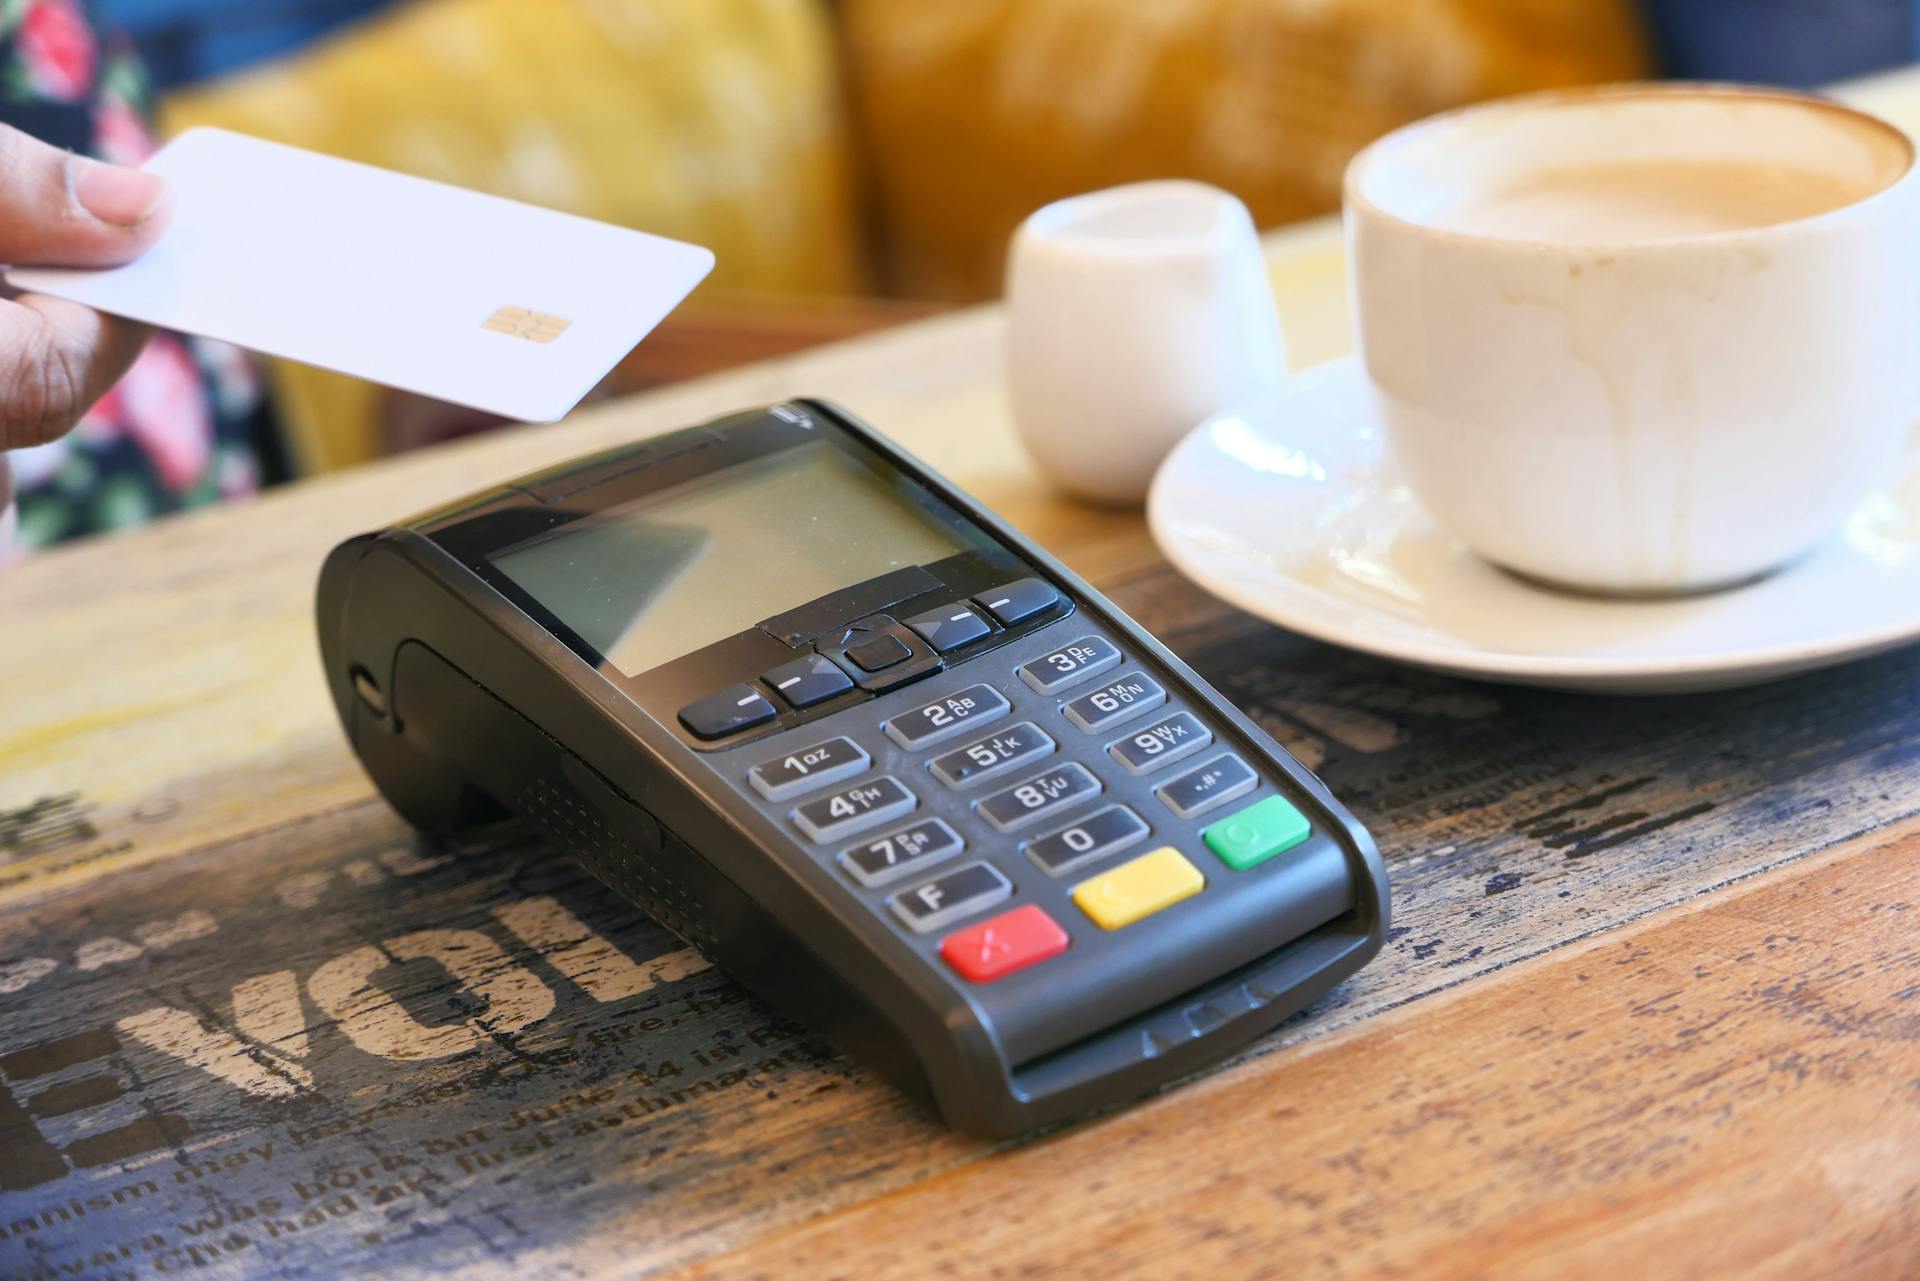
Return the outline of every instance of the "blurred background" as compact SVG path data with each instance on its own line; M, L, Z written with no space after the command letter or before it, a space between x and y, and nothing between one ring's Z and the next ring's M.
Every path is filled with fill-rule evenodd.
M137 162L155 137L207 123L699 243L718 254L714 277L618 370L603 393L617 395L995 296L1010 232L1030 210L1064 195L1143 178L1190 175L1233 191L1268 228L1335 210L1342 166L1368 140L1402 123L1462 103L1553 86L1657 76L1814 85L1914 61L1920 40L1918 0L0 0L0 118L105 158ZM22 546L43 545L495 426L470 414L299 366L255 363L212 344L166 339L68 441L15 455Z

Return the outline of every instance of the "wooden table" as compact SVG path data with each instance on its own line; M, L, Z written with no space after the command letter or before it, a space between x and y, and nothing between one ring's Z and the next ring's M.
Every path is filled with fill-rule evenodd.
M1000 317L982 309L612 405L564 424L475 440L43 557L0 579L0 1278L411 1275L834 1277L941 1276L1916 1276L1920 1257L1920 649L1754 690L1620 701L1480 685L1416 673L1288 636L1212 603L1161 565L1136 517L1072 506L1045 491L1014 444L1000 387ZM992 1146L952 1136L527 838L502 837L457 852L424 849L374 795L344 746L323 694L308 608L319 558L340 537L534 465L797 392L838 397L885 426L1099 582L1328 779L1375 831L1393 872L1397 915L1388 951L1363 974L1239 1061L1132 1108L1020 1143ZM1338 234L1322 223L1273 238L1274 270L1298 365L1346 347ZM1920 88L1901 79L1856 93L1902 119L1920 119Z

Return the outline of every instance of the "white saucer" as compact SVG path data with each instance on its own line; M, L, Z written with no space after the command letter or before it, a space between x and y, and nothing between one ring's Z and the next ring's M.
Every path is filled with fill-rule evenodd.
M1169 456L1155 477L1147 508L1153 536L1173 564L1204 588L1249 613L1320 640L1414 665L1492 681L1622 693L1680 692L1755 683L1876 653L1920 638L1920 455L1913 456L1889 488L1867 500L1829 542L1771 577L1719 593L1661 601L1608 600L1555 592L1493 568L1439 529L1412 498L1385 450L1358 361L1345 358L1298 375L1271 397L1216 416L1196 428Z

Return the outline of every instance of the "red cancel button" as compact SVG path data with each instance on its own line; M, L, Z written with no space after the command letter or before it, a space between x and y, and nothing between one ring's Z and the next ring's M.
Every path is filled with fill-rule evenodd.
M940 945L941 955L956 971L972 982L986 983L1065 952L1070 941L1066 932L1038 906L1028 904L948 936Z

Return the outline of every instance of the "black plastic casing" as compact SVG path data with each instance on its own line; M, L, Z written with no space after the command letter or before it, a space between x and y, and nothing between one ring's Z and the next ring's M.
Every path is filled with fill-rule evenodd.
M445 837L512 812L535 822L594 874L782 1011L806 1022L965 1132L1004 1137L1128 1099L1197 1069L1260 1036L1364 965L1381 949L1390 913L1384 867L1369 835L1310 772L1100 593L961 491L841 408L811 399L731 417L541 472L336 547L322 568L316 609L325 674L347 737L385 797L424 834ZM672 675L624 679L486 568L479 555L542 527L542 511L618 502L634 476L658 462L683 472L724 464L728 431L773 420L804 423L872 454L986 536L989 555L964 559L958 574L1038 575L1063 593L1062 610L1098 624L1186 706L1204 711L1225 743L1272 777L1345 856L1347 911L1294 937L1276 937L1271 951L1031 1061L1012 1062L982 999L900 946L885 922L794 866L795 835L717 776L708 761L716 746L698 741L666 711L742 650L751 663L802 639L766 625L672 665ZM749 742L798 720L833 735L836 715L869 696L857 692L739 737Z

